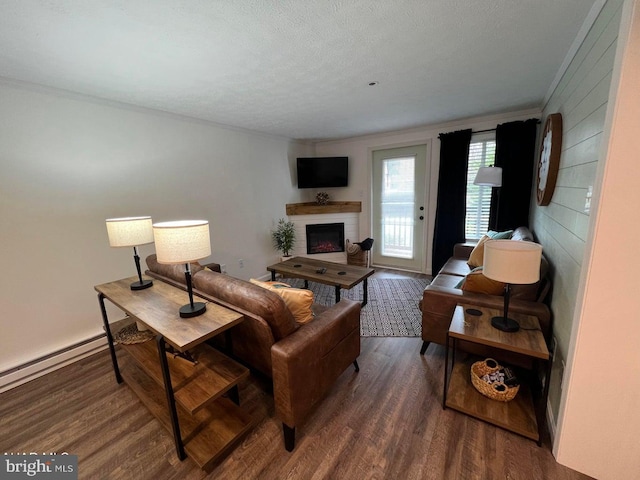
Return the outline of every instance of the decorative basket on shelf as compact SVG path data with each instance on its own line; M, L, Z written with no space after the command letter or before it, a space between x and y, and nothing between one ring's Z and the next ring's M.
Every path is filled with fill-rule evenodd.
M519 390L519 385L509 386L502 382L498 381L490 383L482 378L488 375L494 374L503 368L493 359L488 359L473 363L471 367L471 380L474 387L483 395L491 399L499 401L506 402L513 400Z
M329 201L329 196L327 192L318 192L316 195L316 203L320 205L327 205Z

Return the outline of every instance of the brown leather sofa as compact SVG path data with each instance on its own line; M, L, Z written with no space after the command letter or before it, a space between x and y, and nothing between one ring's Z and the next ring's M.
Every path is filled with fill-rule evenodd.
M360 303L345 299L330 307L314 304L313 309L315 316L312 321L299 326L282 299L278 294L246 281L222 274L217 264L206 265L210 271L198 264L191 264L194 293L210 301L224 306L245 315L245 320L217 339L237 359L273 379L273 392L276 414L282 422L286 449L291 452L295 445L295 428L302 424L314 406L318 404L339 377L351 363L358 372L357 358L360 353ZM184 265L159 265L155 255L147 256L148 275L185 289Z
M420 306L422 313L422 347L420 353L424 354L431 342L446 345L446 338L453 312L457 304L467 304L483 307L503 309L505 297L496 295L466 291L456 287L465 276L472 270L467 263L475 244L455 244L452 258L448 260L434 279L424 290ZM542 331L549 344L551 333L551 321L550 310L544 302L550 287L548 275L548 264L543 254L541 265L541 279L538 283L529 285L512 285L509 312L530 314L538 317ZM496 352L487 348L465 342L458 342L461 349L482 356L495 356ZM531 232L527 227L518 227L511 236L511 241L535 241ZM529 363L515 355L505 355L500 359L518 364Z

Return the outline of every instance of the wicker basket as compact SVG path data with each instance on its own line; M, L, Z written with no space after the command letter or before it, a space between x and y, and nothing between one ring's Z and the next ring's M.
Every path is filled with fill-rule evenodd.
M483 395L491 399L504 402L511 401L515 397L519 390L519 385L511 387L501 383L494 383L490 384L481 379L483 376L494 372L502 368L494 359L487 359L483 361L475 362L471 367L471 381L475 388Z
M352 243L347 238L346 242L347 262L348 265L353 265L365 267L368 267L369 263L369 251L362 250L360 246Z
M114 342L120 344L128 345L142 343L154 338L153 332L149 330L138 330L136 323L132 323L120 329L113 337Z

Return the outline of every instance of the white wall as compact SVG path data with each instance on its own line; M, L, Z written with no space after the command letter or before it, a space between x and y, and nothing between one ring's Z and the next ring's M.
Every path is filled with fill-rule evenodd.
M596 172L601 153L601 148L622 8L622 0L614 0L606 2L548 100L543 110L544 120L550 113L561 112L563 119L563 140L557 184L550 205L541 208L533 202L531 225L536 237L544 247L544 254L551 264L553 328L557 343L549 395L552 417L557 420L559 410L563 372L562 364L566 361L573 324L580 277L584 264L584 252L587 239L590 216L584 209L589 186L596 186Z
M265 267L279 258L271 245L269 232L278 218L285 216L285 204L300 200L291 169L297 156L312 154L313 148L284 139L221 127L166 114L127 107L4 81L0 85L0 255L3 272L0 281L0 372L84 340L101 332L101 318L93 285L135 275L132 249L110 249L104 221L108 217L151 215L155 221L196 218L209 219L211 227L212 255L209 260L227 264L229 273L242 278L265 275ZM154 250L152 245L140 248L142 260ZM239 258L244 259L244 270L238 267Z
M433 125L407 130L327 142L316 143L316 155L345 155L349 157L350 181L348 188L328 190L333 200L362 201L362 213L360 217L360 235L363 239L371 235L371 188L372 154L374 150L411 145L427 144L427 178L425 206L426 210L425 232L427 256L422 271L431 274L432 238L435 218L440 149L439 134L469 128L475 131L495 128L497 124L540 117L540 110L529 110L461 120L445 124ZM315 190L307 195L315 195ZM311 197L305 201L312 201Z
M640 479L640 443L637 436L640 431L640 359L640 298L637 290L639 225L637 221L640 208L640 158L637 139L640 126L640 0L625 0L603 143L603 160L598 166L596 178L595 208L590 225L571 341L555 451L559 462L597 478L606 479Z

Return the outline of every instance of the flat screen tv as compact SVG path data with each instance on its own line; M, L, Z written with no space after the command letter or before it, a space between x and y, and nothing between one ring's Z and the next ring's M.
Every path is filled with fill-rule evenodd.
M348 186L348 157L316 157L308 158L297 158L297 176L298 188L317 188L344 187Z

